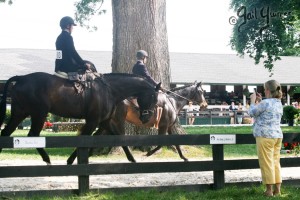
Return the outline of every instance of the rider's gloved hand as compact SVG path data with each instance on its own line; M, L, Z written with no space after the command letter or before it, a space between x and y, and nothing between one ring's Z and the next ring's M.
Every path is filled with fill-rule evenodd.
M160 90L163 92L167 91L162 87L160 87Z

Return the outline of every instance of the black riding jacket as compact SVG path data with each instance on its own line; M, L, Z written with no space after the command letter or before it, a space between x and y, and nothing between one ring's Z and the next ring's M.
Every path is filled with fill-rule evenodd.
M150 75L146 67L142 61L137 61L137 63L133 66L132 73L135 74L145 77L147 80L155 86L157 85L157 83Z
M66 31L62 31L60 35L57 38L56 42L56 46L57 54L55 62L55 72L60 71L68 73L69 72L76 72L79 70L86 70L85 63L79 55L76 50L74 44L73 39L70 33Z

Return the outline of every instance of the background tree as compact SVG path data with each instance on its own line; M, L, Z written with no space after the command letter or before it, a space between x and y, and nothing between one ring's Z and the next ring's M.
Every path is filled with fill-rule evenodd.
M166 21L166 0L155 0L151 1L147 0L112 0L113 26L113 44L112 67L112 72L131 73L132 68L136 61L136 52L141 49L145 50L149 53L149 58L147 62L147 66L150 73L155 80L162 83L164 87L168 88L170 84L170 75L169 58L168 43ZM85 25L91 17L96 14L102 14L101 6L104 0L83 0L76 3L76 21L79 21L81 25ZM91 25L86 25L89 29Z
M169 88L170 82L169 52L168 47L168 42L166 20L166 0L116 0L112 0L113 28L113 44L112 67L112 72L131 73L133 65L136 63L136 52L141 49L147 51L149 55L147 62L147 67L151 75L156 81L161 82L164 88ZM92 15L96 14L95 9L100 14L102 14L100 7L104 0L82 0L75 4L77 9L76 14L76 21L79 21L81 25L84 25L86 21L88 21ZM157 134L156 129L142 128L126 123L126 133L133 134ZM178 123L178 129L180 132L184 132L180 125Z
M10 5L14 2L11 0L0 0L0 3L6 3L6 2Z
M247 54L255 60L255 64L258 64L262 58L264 65L271 73L273 71L274 61L279 60L281 55L291 55L300 56L300 38L299 34L300 6L299 0L231 0L230 8L237 12L238 17L233 29L232 36L230 42L233 49L237 51L238 54L242 56Z

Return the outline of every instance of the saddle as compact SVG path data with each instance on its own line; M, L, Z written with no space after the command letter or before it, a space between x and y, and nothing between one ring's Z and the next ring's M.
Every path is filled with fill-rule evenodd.
M156 105L156 108L154 109L154 113L148 122L144 124L140 121L139 116L140 115L139 111L139 107L136 99L132 98L133 99L127 99L124 101L125 105L127 108L126 121L127 121L136 125L150 128L154 128L158 129L158 125L160 121L163 109L163 108Z
M75 90L76 90L78 94L83 92L85 88L89 88L91 87L91 83L95 78L100 77L101 77L101 74L94 72L90 70L86 70L85 73L73 72L66 73L64 72L59 71L54 73L54 75L55 75L62 78L67 79L73 82L74 84Z

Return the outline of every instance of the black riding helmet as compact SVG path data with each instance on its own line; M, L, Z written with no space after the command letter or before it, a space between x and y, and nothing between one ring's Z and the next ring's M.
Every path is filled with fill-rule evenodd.
M77 26L74 21L73 18L69 17L70 16L67 16L63 17L60 21L60 25L61 29L66 29L68 25L70 25Z
M145 57L149 58L148 57L148 53L144 50L140 50L136 52L138 53L136 55L137 59L143 59Z

